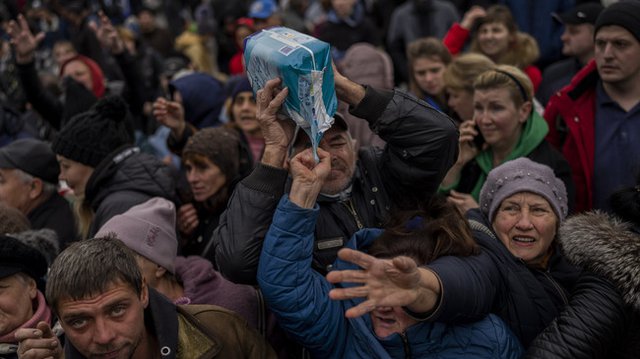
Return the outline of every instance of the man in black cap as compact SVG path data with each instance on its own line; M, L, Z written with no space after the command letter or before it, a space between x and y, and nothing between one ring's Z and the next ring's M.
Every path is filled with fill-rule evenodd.
M608 199L615 190L635 186L636 175L640 169L640 0L617 2L604 9L597 18L594 32L595 60L586 65L572 80L570 84L551 98L544 114L550 128L547 140L560 149L572 168L573 179L576 185L576 211L595 209L610 210Z
M583 3L561 14L553 13L552 16L556 21L564 25L564 31L561 37L563 45L562 50L562 54L568 58L554 63L548 66L543 73L543 78L539 88L536 94L536 98L545 106L551 96L569 83L572 77L594 57L594 44L593 42L595 21L604 7L599 3Z
M449 117L400 90L388 91L361 86L334 71L336 97L348 104L352 115L366 120L371 130L378 134L387 144L385 148L358 148L341 116L336 115L334 125L323 134L319 147L331 154L331 173L323 183L317 203L320 209L316 228L313 260L314 268L321 272L328 271L336 258L337 251L345 245L353 233L365 227L381 227L396 210L413 210L428 203L457 156L457 128ZM257 119L264 137L265 147L260 161L249 175L237 184L212 238L216 258L207 257L216 263L225 277L239 283L254 284L264 237L270 225L277 205L283 194L289 192L287 156L299 153L311 146L311 141L302 130L294 138L294 122L288 119L280 120L276 115L288 94L288 89L281 89L281 79L271 79L256 94L258 112Z
M59 167L55 156L49 144L36 139L19 139L0 149L0 201L9 206L20 210L29 220L33 229L51 228L58 234L60 248L64 248L67 243L77 239L74 216L68 201L59 195L57 190Z

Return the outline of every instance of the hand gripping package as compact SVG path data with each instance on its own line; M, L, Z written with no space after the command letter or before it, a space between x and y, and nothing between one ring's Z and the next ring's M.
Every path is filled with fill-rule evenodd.
M330 45L312 37L284 27L274 27L255 33L246 39L244 55L248 78L255 93L264 86L268 80L278 77L282 79L282 86L288 88L289 92L282 109L283 115L292 119L307 133L313 145L314 155L317 161L317 148L324 132L331 127L337 106L330 52Z

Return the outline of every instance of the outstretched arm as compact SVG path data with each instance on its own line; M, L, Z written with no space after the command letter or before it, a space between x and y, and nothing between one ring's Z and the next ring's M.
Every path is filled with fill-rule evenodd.
M340 259L358 265L363 270L353 270L333 271L327 274L327 280L332 283L346 282L351 283L362 283L360 287L334 288L329 294L331 299L338 300L357 298L364 298L368 299L346 311L346 317L353 318L366 314L380 306L403 306L415 313L424 313L432 311L438 302L441 291L441 285L435 273L425 268L418 267L414 261L407 257L397 257L391 260L378 259L362 252L346 248L339 251L338 255Z

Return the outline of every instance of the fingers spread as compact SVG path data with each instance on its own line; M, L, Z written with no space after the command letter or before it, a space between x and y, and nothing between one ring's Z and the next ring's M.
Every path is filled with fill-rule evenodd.
M334 300L342 300L356 298L363 298L368 296L369 292L368 288L364 286L356 286L358 287L338 288L332 289L329 293L329 297Z
M350 262L359 266L364 269L368 269L375 260L376 262L376 258L362 252L357 251L347 248L342 248L338 253L338 257L343 260Z
M345 313L345 317L350 318L356 318L369 313L373 311L376 307L375 301L371 300L367 300L354 307L348 309Z

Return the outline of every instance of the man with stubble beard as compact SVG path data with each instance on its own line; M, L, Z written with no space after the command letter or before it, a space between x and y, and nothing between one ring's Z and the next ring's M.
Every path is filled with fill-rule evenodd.
M457 156L457 128L450 118L401 90L386 91L358 85L334 70L335 89L338 99L347 103L351 114L367 121L371 129L388 143L384 149L374 148L357 149L356 143L349 133L347 124L339 113L335 115L333 126L325 132L319 146L331 155L331 171L316 202L320 212L315 231L313 265L320 273L326 273L336 258L337 252L355 232L362 228L381 227L396 209L414 209L428 202ZM295 135L295 123L290 120L279 120L276 115L288 94L288 88L280 89L281 80L277 78L269 80L257 94L258 118L265 141L265 149L261 160L250 174L237 185L213 237L215 256L210 256L224 276L237 283L256 284L256 273L264 237L271 223L278 201L289 188L287 165L288 158L310 146L310 141L302 130Z

